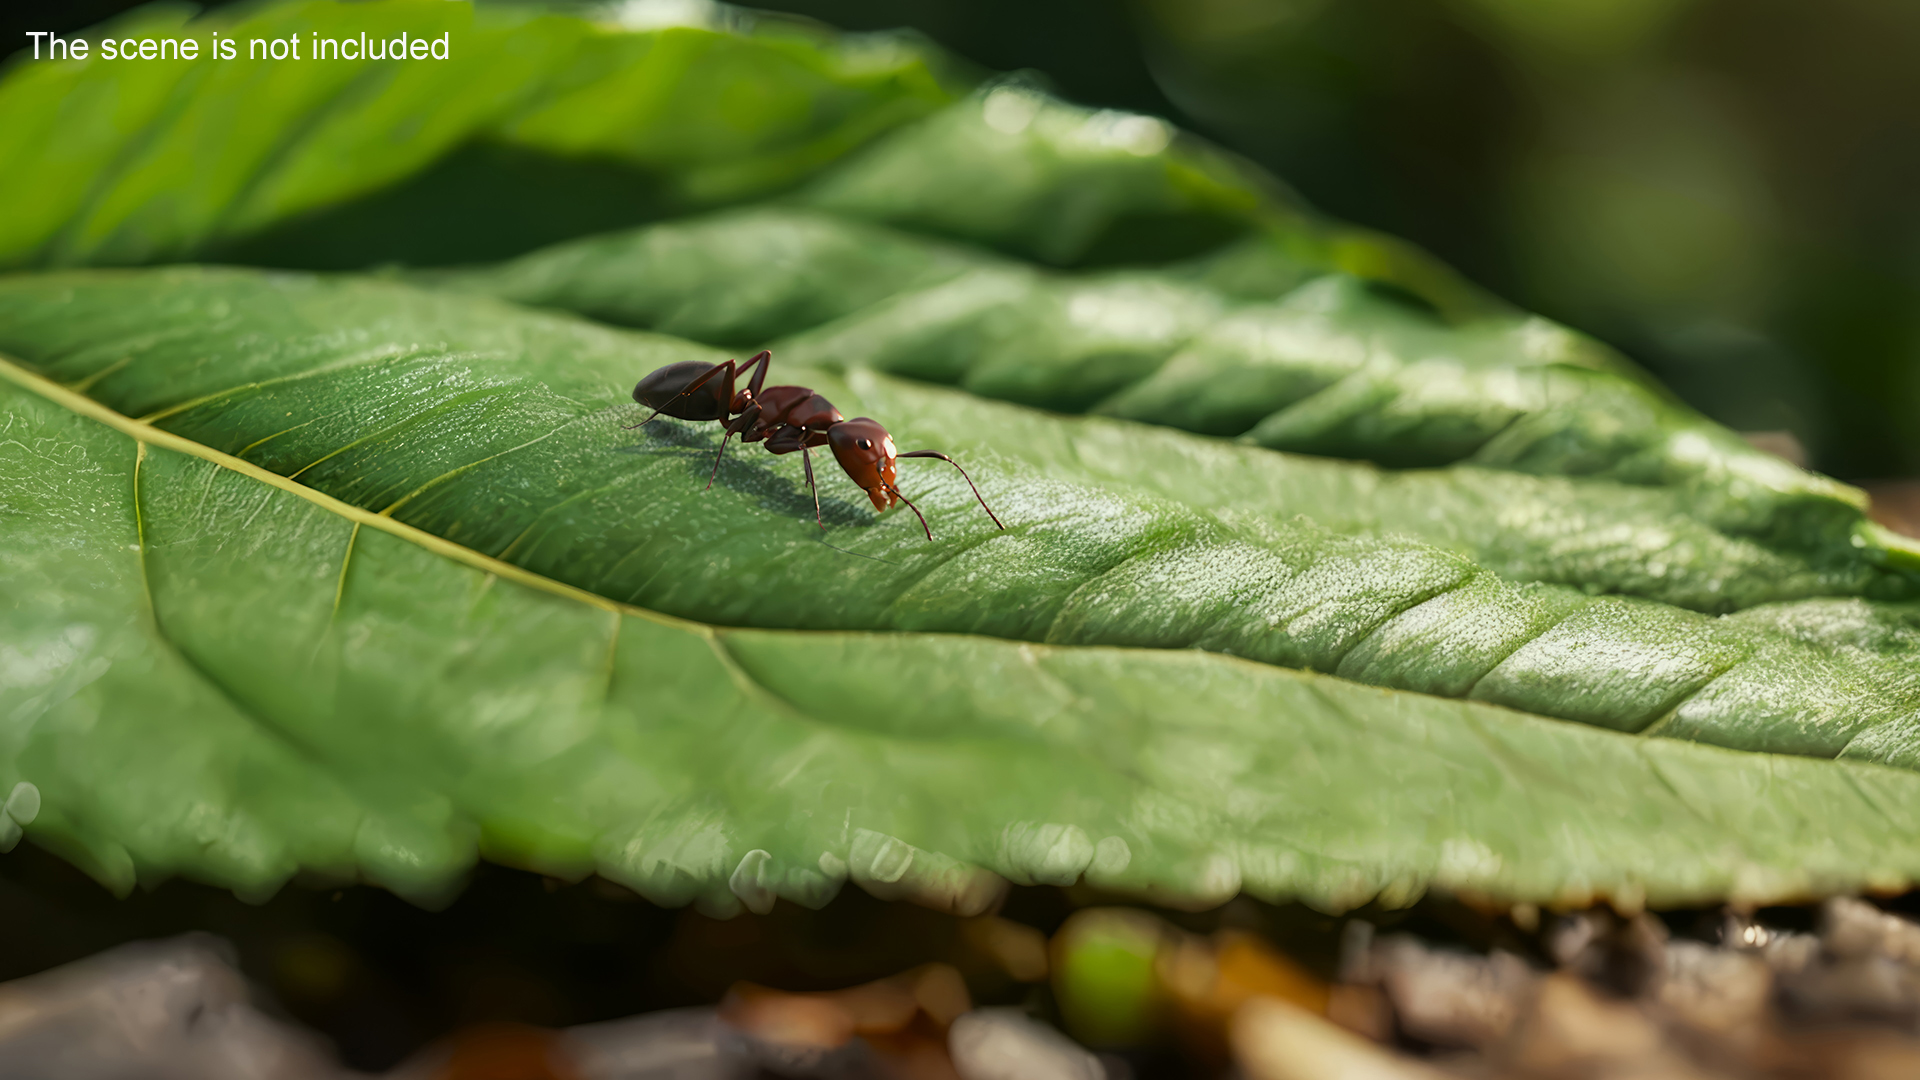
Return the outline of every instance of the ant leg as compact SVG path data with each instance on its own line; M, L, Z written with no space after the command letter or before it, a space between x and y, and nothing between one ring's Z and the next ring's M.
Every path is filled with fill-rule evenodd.
M726 375L723 408L732 401L739 376L752 369L756 369L749 384L756 397L760 392L770 365L771 350L763 350L744 364L732 359L716 365L693 380L667 404L697 392L724 369ZM645 426L661 415L664 406L637 425L623 425L623 430L631 430Z
M689 395L702 387L717 374L724 370L727 374L727 398L731 401L733 386L738 374L737 361L730 359L720 364L717 364L690 382L675 398Z
M1004 531L1005 527L986 503L971 479L962 467L950 457L937 451L923 450L896 455L900 458L934 458L946 461L960 471L983 508L998 527Z
M801 448L803 455L803 462L806 478L816 506L816 520L824 533L825 530L814 473L811 466L809 449L804 443Z
M687 383L681 390L657 409L653 409L653 415L634 425L620 425L620 430L632 430L649 425L658 418L667 405L671 405L705 385L715 376L726 370L726 402L720 402L723 414L727 404L733 400L733 382L740 373L732 366L738 362L731 359L725 363L717 363L705 371L701 371L699 378Z
M903 495L896 487L888 486L887 489L902 502L909 506L921 523L929 541L933 539L930 529L924 517L914 504Z
M826 532L820 504L816 479L811 463L810 448L829 445L829 440L824 432L804 430L787 424L766 439L765 448L772 454L784 454L799 450L802 454L806 480L814 501L816 510L816 523Z
M728 442L733 436L747 430L758 420L760 413L759 406L755 404L727 425L721 444L711 471L708 484L704 490L710 490L717 475L717 470Z
M737 376L736 361L731 359L714 366L693 380L666 404L670 404L682 397L686 397L702 387L723 369L727 372L726 399L729 403L733 396L733 389ZM661 414L665 406L656 409L647 419L636 425L622 425L623 430L632 430L644 427L649 424Z
M766 376L770 368L771 354L770 350L763 350L740 367L739 371L741 375L758 365L758 369L751 378L749 382L749 387L756 399L761 392Z

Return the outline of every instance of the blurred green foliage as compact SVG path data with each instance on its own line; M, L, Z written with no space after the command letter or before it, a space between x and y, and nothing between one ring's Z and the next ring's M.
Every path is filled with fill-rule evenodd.
M1920 8L1893 0L1842 0L1818 6L1763 0L1068 0L762 0L759 4L855 30L912 26L988 69L1035 68L1071 99L1162 114L1276 170L1322 210L1421 243L1503 297L1620 345L1709 415L1742 431L1791 431L1809 451L1811 466L1850 479L1920 472L1920 304L1920 151L1920 75L1909 61L1920 41ZM82 27L132 3L110 0L4 18L9 30Z
M1905 475L1920 470L1920 315L1920 198L1920 95L1920 7L1895 0L1841 0L1821 6L1758 0L1144 0L1108 5L1082 0L771 0L766 4L855 28L910 24L987 66L1043 69L1070 98L1161 112L1274 168L1324 211L1418 241L1508 299L1621 345L1710 415L1743 431L1793 431L1817 468L1846 477Z

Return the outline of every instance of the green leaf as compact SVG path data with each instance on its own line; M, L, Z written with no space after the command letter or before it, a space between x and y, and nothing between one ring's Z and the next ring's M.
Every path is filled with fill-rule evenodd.
M0 266L140 263L207 256L268 258L282 265L361 265L393 257L426 262L495 257L569 235L649 219L676 208L741 200L790 186L878 133L947 102L957 85L944 59L904 38L875 35L841 38L795 23L722 17L720 25L638 30L510 7L487 9L427 0L382 0L370 4L302 3L210 12L186 24L179 8L143 9L130 33L191 37L200 44L199 58L115 62L97 44L89 61L21 63L0 82L0 158L35 163L0 175ZM318 40L395 39L403 32L414 38L449 38L450 59L425 63L311 58ZM306 63L249 56L253 43L293 36L309 50ZM238 44L236 60L211 55L215 33Z
M38 166L0 175L0 267L214 259L323 268L480 260L698 208L777 198L783 204L594 240L491 269L425 275L441 292L386 280L192 269L0 278L0 519L0 791L38 791L38 813L1 814L119 890L179 872L260 895L295 874L375 880L428 903L446 896L478 855L569 877L598 870L660 901L716 910L823 901L844 882L972 912L1008 881L1086 882L1194 905L1241 889L1335 908L1442 887L1528 903L1765 901L1914 880L1911 812L1920 754L1920 624L1908 547L1865 523L1856 491L1775 463L1681 408L1610 351L1496 305L1404 244L1316 221L1262 174L1151 119L1063 105L1014 80L969 95L938 53L899 38L842 36L722 9L700 27L635 28L509 9L387 1L134 13L131 25L237 38L446 32L458 59L430 66L252 61L16 64L0 81L0 153ZM909 461L905 480L939 539L898 513L878 517L822 460L824 536L795 463L737 447L703 494L717 431L665 420L635 434L627 386L660 364L725 355L680 337L616 331L459 292L485 290L729 345L778 341L778 374L885 421L903 443L956 453L1012 528L998 532L944 465ZM1274 447L1440 468L1396 470L1274 453Z
M429 265L503 257L554 240L781 191L844 216L899 223L1058 262L1130 261L1203 250L1233 236L1249 239L1215 274L1221 286L1268 295L1304 267L1340 270L1407 289L1443 310L1464 316L1499 306L1426 255L1395 239L1317 220L1260 171L1151 117L1066 106L1017 79L987 83L966 107L941 111L973 78L960 63L908 35L837 35L807 23L712 3L696 10L698 25L622 26L509 6L476 10L435 0L375 0L347 5L315 1L186 15L188 9L155 4L90 37L133 32L252 40L451 34L453 58L421 66L331 58L320 64L255 59L167 61L18 64L0 83L0 152L45 163L0 177L0 198L13 212L0 230L0 267L131 263L207 258L313 268L362 268L392 260ZM629 6L602 15L653 20L659 11Z
M1203 251L1245 233L1252 224L1279 211L1278 189L1253 169L1149 116L1068 106L1019 81L1003 81L984 90L969 106L944 110L817 180L798 196L802 203L842 214L1000 247L1056 265L1162 259L1169 255Z
M848 879L878 894L976 912L1011 882L1086 882L1201 907L1243 890L1337 910L1373 899L1396 906L1435 886L1511 901L1684 904L1731 898L1757 903L1860 887L1898 888L1920 875L1920 776L1876 766L1745 753L1564 724L1483 704L1381 690L1203 652L1027 645L973 636L721 630L633 610L499 562L108 410L8 364L0 368L0 503L5 677L0 689L0 789L30 778L46 801L27 832L119 890L182 873L262 896L294 874L374 880L428 903L447 895L476 855L569 877L595 870L661 903L696 902L716 914L786 900L818 906Z
M1112 421L1053 417L857 371L848 377L783 365L778 377L817 387L847 414L883 417L903 447L936 446L967 464L1010 529L997 532L957 473L911 461L904 482L940 539L928 544L913 518L874 515L822 458L824 536L796 464L737 447L705 492L718 428L663 420L636 435L620 429L644 416L623 388L659 365L722 355L669 337L615 331L479 299L375 281L184 269L141 272L76 272L0 281L0 349L113 408L368 510L604 597L707 623L787 628L974 633L1059 644L1194 647L1401 689L1465 696L1626 731L1649 729L1740 748L1835 756L1863 733L1920 719L1920 610L1839 598L1763 605L1718 618L1646 601L1509 581L1455 554L1398 536L1340 533L1301 514L1340 515L1337 492L1300 498L1316 479L1358 489L1367 481L1354 465L1289 477L1292 458ZM1730 593L1767 586L1738 576L1762 566L1685 560L1678 551L1669 571ZM1427 475L1425 492L1464 501L1445 473ZM1542 494L1542 521L1581 512Z
M1317 501L1318 519L1365 521L1448 545L1510 576L1629 592L1703 610L1725 611L1765 600L1843 592L1897 598L1915 595L1920 550L1867 521L1862 492L1777 460L1676 402L1610 349L1537 317L1486 315L1458 324L1378 293L1356 278L1295 267L1293 288L1277 301L1252 301L1219 285L1220 270L1248 257L1238 249L1151 273L1135 271L1067 276L811 211L756 207L562 244L494 267L416 274L424 283L562 309L747 350L769 343L784 361L838 369L871 368L1056 411L1102 413L1302 453L1373 460L1392 467L1460 465L1446 481L1380 481L1439 490L1397 492L1374 509L1364 494ZM1689 580L1681 565L1740 568L1741 586ZM1576 477L1576 484L1541 483L1530 476ZM1483 474L1480 469L1522 472L1529 478ZM1237 501L1215 489L1215 506Z
M1053 99L1017 77L984 84L966 100L898 130L796 191L790 201L844 216L972 242L1054 265L1134 264L1209 251L1236 237L1240 241L1212 270L1215 284L1243 294L1271 297L1305 270L1337 270L1404 289L1452 317L1469 318L1502 307L1426 255L1396 239L1320 220L1298 203L1274 177L1153 117L1076 106Z

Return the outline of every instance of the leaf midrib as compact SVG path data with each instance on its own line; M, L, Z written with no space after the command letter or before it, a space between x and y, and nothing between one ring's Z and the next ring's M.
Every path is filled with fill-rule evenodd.
M633 617L700 636L740 690L806 723L818 722L812 714L754 677L738 660L718 627L619 602L484 554L378 512L363 509L234 456L125 415L23 367L16 358L0 352L0 377L73 413L102 424L134 440L137 450L134 497L136 519L139 513L138 476L149 447L156 447L202 460L300 498L355 525L343 558L335 598L336 608L345 588L348 566L361 527L376 529L492 576L603 610L616 616L612 642L618 642L619 617ZM177 648L161 627L146 576L146 543L141 535L141 582L144 604L164 644L262 729L273 733L308 759L320 763L311 750L233 698L224 686Z
M717 634L713 626L614 601L594 592L573 586L484 554L388 516L363 509L234 456L119 413L97 401L25 368L16 357L0 352L0 377L61 407L126 435L142 447L152 446L193 457L296 496L354 524L383 531L437 554L503 579L615 613L642 618L664 626L698 633L712 640Z
M0 351L0 378L131 438L142 448L153 446L201 460L296 496L359 527L373 528L490 575L619 615L644 619L655 624L697 634L707 641L743 688L805 717L805 711L764 685L737 662L725 644L723 628L615 600L482 553L383 514L361 508L229 454L117 412L103 404L26 368L14 356ZM1271 671L1275 666L1226 653L1208 653L1217 661ZM1047 652L1062 646L1016 639L1010 643ZM1422 698L1430 695L1338 680L1388 694L1411 693ZM1487 702L1475 702L1479 706L1529 716L1538 715ZM1339 676L1297 671L1305 677L1335 679ZM808 634L808 630L783 630L778 633ZM818 631L843 637L848 631ZM856 634L887 634L868 630Z

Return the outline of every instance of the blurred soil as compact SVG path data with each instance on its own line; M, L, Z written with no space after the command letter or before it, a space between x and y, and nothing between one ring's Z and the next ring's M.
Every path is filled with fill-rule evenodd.
M570 883L488 866L446 911L426 913L372 887L322 890L293 885L259 906L207 887L172 881L117 901L60 861L27 845L0 864L0 1013L0 1076L308 1077L323 1080L380 1072L396 1080L1150 1080L1160 1077L1584 1080L1604 1078L1870 1078L1920 1075L1920 923L1920 893L1878 902L1839 897L1819 906L1651 913L1502 911L1435 896L1399 912L1365 908L1341 917L1240 899L1204 914L1151 910L1075 889L1015 888L1000 913L968 919L875 900L851 887L819 913L788 906L724 921L655 907L600 879Z

